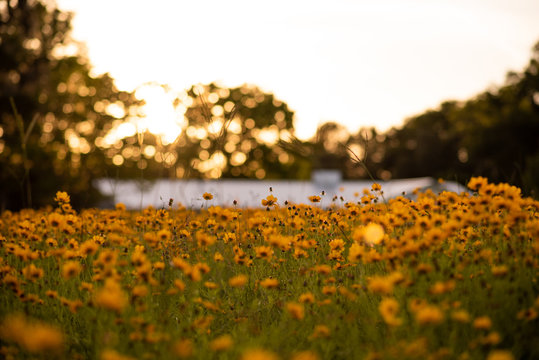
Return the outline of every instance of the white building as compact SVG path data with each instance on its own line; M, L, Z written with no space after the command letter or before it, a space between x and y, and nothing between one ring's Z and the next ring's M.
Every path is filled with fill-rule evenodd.
M101 179L96 181L96 185L102 194L110 198L109 206L121 202L129 209L137 210L145 208L151 205L157 208L168 207L169 199L173 199L175 206L180 203L189 208L195 209L204 206L232 206L235 199L238 207L262 207L261 200L271 194L278 199L278 203L283 205L286 200L291 203L309 203L308 197L315 195L321 196L321 206L326 207L330 205L336 195L338 205L350 201L359 201L364 188L370 189L374 182L365 180L357 181L343 181L339 173L328 170L314 172L312 181L278 180L251 180L231 179L209 180L171 180L163 179L152 181ZM413 197L412 192L416 189L426 190L431 189L436 193L446 190L458 193L467 190L464 186L455 182L445 182L441 184L435 179L430 177L380 181L385 199L393 198L404 194L408 197ZM202 195L207 192L213 194L213 199L209 201L203 200Z

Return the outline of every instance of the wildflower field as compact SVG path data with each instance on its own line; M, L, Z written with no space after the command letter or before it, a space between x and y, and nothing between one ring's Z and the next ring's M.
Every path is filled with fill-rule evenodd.
M140 212L127 211L121 203L113 210L88 209L75 213L66 193L58 192L54 208L0 214L0 357L10 359L246 359L526 359L539 358L539 201L522 197L519 189L506 184L492 185L483 178L473 178L468 185L473 193L419 193L414 201L401 197L386 201L376 183L353 199L335 199L335 207L321 209L315 194L303 204L291 204L268 193L260 209L219 208L212 206L212 194L204 194L204 207L196 211L172 204L164 209L148 208Z

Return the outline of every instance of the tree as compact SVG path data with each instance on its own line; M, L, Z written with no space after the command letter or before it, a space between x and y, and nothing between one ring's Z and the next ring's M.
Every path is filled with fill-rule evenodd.
M43 206L50 203L56 191L65 190L69 192L75 205L91 206L98 194L92 185L92 180L106 175L112 171L106 164L107 154L100 149L106 148L103 139L115 121L119 121L134 112L139 102L132 93L118 91L109 75L92 76L91 69L86 57L80 53L82 47L69 38L71 15L60 11L51 1L29 0L13 0L0 2L0 121L0 187L0 209L16 209L26 206Z
M393 129L388 133L384 146L385 154L380 166L389 170L393 177L433 176L465 182L472 176L484 176L495 182L507 182L523 188L527 194L539 194L539 174L536 169L539 162L539 96L539 43L536 44L529 65L520 73L512 72L508 74L505 84L499 88L486 91L471 99L461 102L445 102L438 108L410 118L400 129Z
M264 92L255 86L245 85L233 88L226 88L212 83L204 86L198 85L190 88L185 99L177 99L176 105L185 107L185 128L176 144L178 155L175 165L183 176L209 178L284 178L295 177L300 169L294 166L295 158L285 150L277 145L279 141L294 136L293 113L283 101L277 99L273 94Z

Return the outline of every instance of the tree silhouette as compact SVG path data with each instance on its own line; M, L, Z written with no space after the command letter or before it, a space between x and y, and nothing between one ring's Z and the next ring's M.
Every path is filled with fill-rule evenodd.
M106 165L107 155L98 149L104 146L103 139L112 124L130 113L138 102L133 94L117 90L108 74L93 77L86 57L80 53L82 47L70 39L71 15L57 9L51 2L19 0L0 2L0 121L0 187L0 209L16 209L26 206L42 206L49 203L58 189L69 191L75 205L92 205L98 194L92 186L92 179L105 176L111 171Z
M471 99L461 102L451 101L445 102L438 108L410 118L400 129L393 129L386 135L384 160L379 165L389 170L393 177L433 176L465 182L472 176L485 176L494 182L508 182L523 188L525 192L539 194L539 136L539 42L534 49L529 63L522 73L510 72L503 86L486 91Z
M222 177L235 178L279 178L294 177L297 170L293 165L295 158L276 144L280 141L294 135L293 113L284 102L277 99L273 94L264 92L255 86L245 85L233 88L228 88L213 84L192 86L188 91L188 99L183 101L178 100L176 104L186 106L185 119L186 119L185 130L178 142L178 148L181 154L176 165L185 170L185 175L191 177L214 178Z

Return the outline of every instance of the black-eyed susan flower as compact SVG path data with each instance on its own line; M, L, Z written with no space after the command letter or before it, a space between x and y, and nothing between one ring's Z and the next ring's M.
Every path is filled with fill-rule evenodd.
M36 267L33 263L22 269L22 272L25 277L26 278L34 282L42 278L44 274L44 270L41 268Z
M402 323L402 319L397 318L399 311L399 304L396 299L392 298L384 298L380 303L379 307L379 311L386 324L393 326L397 326Z
M317 203L321 201L321 197L319 196L309 196L308 198L310 202L315 203Z
M255 247L256 257L259 258L263 259L270 260L273 254L273 249L272 251L271 247L265 246L257 246L259 247Z
M276 198L272 195L268 195L266 198L261 200L262 205L267 207L276 206L277 202L278 199Z
M67 192L58 191L55 196L54 201L60 204L67 203L71 202L70 201L70 198Z
M313 294L311 292L307 292L300 295L298 301L301 303L307 303L312 304L315 302L315 298Z
M371 189L371 190L376 192L381 191L382 188L380 184L376 183L373 183Z
M71 279L77 276L78 276L82 269L80 262L76 261L66 261L62 266L61 274L64 279L67 280Z
M95 254L98 250L99 246L98 243L92 239L84 242L79 246L79 254L84 257L86 257Z

